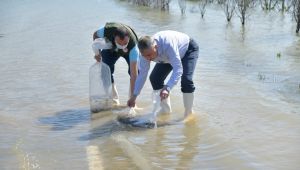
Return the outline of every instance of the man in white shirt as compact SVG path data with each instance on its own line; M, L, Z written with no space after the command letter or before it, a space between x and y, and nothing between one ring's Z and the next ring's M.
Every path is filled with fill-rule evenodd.
M199 47L197 43L187 35L181 32L166 30L168 31L162 31L155 34L152 37L148 36L144 36L139 39L138 46L141 53L143 57L140 58L140 67L139 74L136 81L134 90L133 94L127 103L128 106L133 107L135 106L135 102L137 97L140 93L143 87L147 77L150 66L151 61L157 62L150 76L150 81L154 90L159 90L160 92L162 112L171 112L170 100L169 99L169 94L172 88L176 85L181 77L181 90L183 93L183 98L185 110L185 117L192 113L192 108L194 99L194 95L195 87L193 81L193 75L197 61L199 52ZM166 84L164 84L164 81L168 75L173 69L172 75Z

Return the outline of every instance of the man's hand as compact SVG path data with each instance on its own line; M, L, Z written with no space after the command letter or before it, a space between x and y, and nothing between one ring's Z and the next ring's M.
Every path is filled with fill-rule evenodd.
M160 93L161 100L163 100L167 98L168 98L170 92L167 90L167 86L164 86Z
M98 63L99 62L100 62L102 58L101 54L97 54L99 55L95 55L94 57Z
M130 107L135 107L136 96L132 96L127 102L127 105Z

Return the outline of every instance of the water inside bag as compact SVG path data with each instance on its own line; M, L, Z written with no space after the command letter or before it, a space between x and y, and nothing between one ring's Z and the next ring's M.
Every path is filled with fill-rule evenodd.
M90 104L90 108L91 112L95 113L100 111L105 110L111 109L113 105L112 98L112 91L111 74L110 69L108 65L102 62L97 62L91 66L89 70L89 88Z

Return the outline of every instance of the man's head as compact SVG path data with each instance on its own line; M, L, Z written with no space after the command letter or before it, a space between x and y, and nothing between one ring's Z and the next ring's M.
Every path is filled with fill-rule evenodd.
M129 39L129 34L127 30L124 26L117 28L114 33L115 43L118 49L126 49L126 48L128 45L130 38Z
M154 40L149 36L142 36L141 38L140 36L138 43L138 47L141 53L144 58L150 61L153 61L157 56L157 46Z

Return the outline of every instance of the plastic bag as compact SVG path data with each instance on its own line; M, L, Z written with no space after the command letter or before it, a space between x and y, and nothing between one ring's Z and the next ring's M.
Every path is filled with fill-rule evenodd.
M153 106L152 113L152 121L156 123L157 114L161 108L160 104L161 104L160 90L156 91L155 90L152 94L152 102Z
M134 108L130 108L130 110L126 110L129 116L118 116L118 121L124 124L130 125L135 127L146 128L157 128L157 114L161 108L160 103L161 103L160 92L161 91L154 91L152 94L152 103L153 105L152 112L147 114L139 115L136 116L136 112L135 112Z
M119 109L115 109L113 110L113 114L117 115L118 118L123 119L128 119L136 117L137 113L136 114L135 108L131 107L122 106L124 107L122 109L122 107Z
M98 50L105 49L111 49L113 47L111 42L108 41L104 38L97 38L93 41L92 48L94 52L96 56L97 55L101 52Z
M112 97L112 91L111 74L110 69L108 65L102 62L97 62L91 66L89 70L89 90L90 108L91 112L95 113L100 111L105 110L111 109L113 104Z

